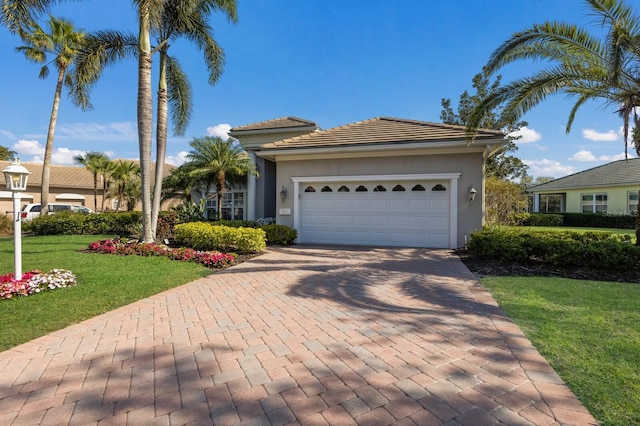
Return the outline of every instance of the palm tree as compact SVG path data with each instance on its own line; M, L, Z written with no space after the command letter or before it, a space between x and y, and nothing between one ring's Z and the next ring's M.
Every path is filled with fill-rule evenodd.
M548 66L530 76L517 79L490 94L471 113L466 128L471 139L485 114L503 104L503 113L507 123L514 123L528 111L551 95L562 94L577 100L568 116L566 131L570 132L576 114L580 107L590 100L599 100L612 107L623 119L625 155L629 133L629 120L633 117L636 127L640 126L636 111L640 104L640 18L624 0L585 0L592 14L605 30L603 36L592 34L579 26L558 22L545 22L516 33L493 52L486 67L488 73L495 73L504 66L514 62L533 59L548 63ZM636 152L640 154L640 133L634 132L631 139ZM640 213L635 234L640 238Z
M125 200L127 193L127 185L133 180L140 176L141 171L139 166L134 162L123 160L117 160L114 164L110 177L114 184L113 192L109 194L109 198L116 198L118 201L116 211L119 211L125 204Z
M257 174L254 165L246 154L234 139L223 140L219 137L207 137L195 138L190 144L192 149L187 156L191 171L191 175L196 179L207 184L213 183L216 189L217 195L218 219L222 219L222 195L224 190L234 183L242 182L248 174Z
M1 23L7 27L14 34L22 30L32 22L39 16L45 12L50 4L55 3L55 1L49 0L2 0L1 17Z
M171 107L175 135L184 135L192 110L190 84L177 59L168 55L169 48L173 41L181 37L194 41L204 55L204 59L209 71L209 84L215 84L221 75L224 62L222 50L213 37L211 27L207 22L208 16L215 10L222 10L231 22L237 22L236 0L168 0L164 7L160 25L152 28L152 34L156 37L160 56L157 108L156 155L155 186L152 201L152 216L151 220L152 234L155 238L158 216L161 202L167 139L168 107Z
M97 204L98 181L98 177L103 174L103 170L104 159L109 160L106 154L101 152L91 151L92 152L87 152L84 156L80 155L74 157L73 159L75 163L82 165L90 172L93 174L94 182L94 211L98 211ZM104 198L104 192L103 195Z
M171 198L183 198L187 203L193 200L192 191L198 186L199 182L193 175L191 171L191 163L185 163L177 168L173 169L169 175L163 179L162 198L163 201Z
M19 33L25 45L16 48L17 52L22 52L29 60L39 63L46 63L41 67L39 77L44 80L49 74L49 66L52 62L58 70L57 79L44 154L41 191L42 214L46 215L49 193L50 169L55 131L63 82L71 87L71 79L68 71L73 64L74 58L84 37L84 33L75 31L72 22L51 16L48 22L49 32L47 33L35 22L30 23L29 30L21 29ZM52 55L53 59L47 63L47 55Z

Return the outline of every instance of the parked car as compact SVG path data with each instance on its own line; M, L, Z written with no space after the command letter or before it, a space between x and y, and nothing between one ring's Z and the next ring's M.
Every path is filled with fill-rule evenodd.
M52 214L60 212L69 212L90 214L96 213L94 211L84 206L76 204L60 203L48 203L48 214ZM21 218L24 222L30 220L40 215L41 211L41 203L31 203L24 206L21 212Z

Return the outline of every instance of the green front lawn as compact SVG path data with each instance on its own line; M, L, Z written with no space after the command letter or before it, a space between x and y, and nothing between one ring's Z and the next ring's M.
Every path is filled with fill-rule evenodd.
M640 284L587 281L541 277L487 277L480 281L490 291L499 304L518 325L599 422L605 425L640 425Z
M181 262L159 257L117 256L82 252L90 242L106 238L106 236L32 236L23 238L23 272L37 269L46 272L55 268L69 269L77 276L78 286L22 297L17 297L7 300L0 300L0 352L56 330L160 292L186 283L210 274L211 270L197 264ZM13 238L0 238L0 274L13 272Z

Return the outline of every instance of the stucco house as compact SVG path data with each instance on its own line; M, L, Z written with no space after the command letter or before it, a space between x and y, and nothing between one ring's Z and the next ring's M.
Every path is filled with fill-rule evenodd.
M605 212L619 214L629 214L637 212L638 200L638 191L640 187L640 159L632 159L615 161L529 188L528 192L533 195L533 212Z
M298 230L300 243L342 244L447 248L461 247L472 231L482 228L483 221L484 167L487 158L501 148L505 142L503 132L480 129L472 145L465 138L464 127L385 117L379 117L321 131L315 122L294 117L285 117L232 128L229 135L237 139L257 166L260 177L248 177L244 218L276 217L277 223L291 226Z

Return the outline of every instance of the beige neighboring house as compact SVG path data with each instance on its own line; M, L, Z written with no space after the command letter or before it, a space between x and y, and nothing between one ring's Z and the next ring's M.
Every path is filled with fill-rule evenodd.
M616 161L599 166L528 188L527 192L533 195L533 212L558 212L606 213L617 214L634 214L638 208L638 191L640 187L640 159L634 158L633 159Z
M51 165L49 203L60 202L82 205L94 210L93 175L83 167L71 166ZM41 203L42 163L28 162L20 162L30 173L28 180L27 190L21 196L21 206L30 203ZM0 174L0 213L11 214L13 208L12 193L6 189L4 174ZM0 161L0 170L5 168L12 163L8 161ZM102 194L102 190L98 190L98 206L100 206Z
M506 143L502 131L479 130L474 143L470 145L465 136L464 127L388 117L379 117L321 131L314 122L294 117L284 117L233 128L228 134L237 139L257 166L260 176L247 178L245 219L275 216L277 223L291 226L298 230L298 243L398 246L438 248L454 248L463 246L471 233L483 226L484 192L484 166L487 159Z
M50 182L48 203L65 203L82 205L94 210L94 175L82 166L51 165ZM28 162L20 162L30 173L28 180L27 190L21 195L21 206L30 203L40 203L42 178L42 163ZM13 207L12 193L6 189L6 183L4 179L4 174L0 173L0 212L4 214L11 214ZM100 211L103 196L102 191L103 181L98 175L97 207ZM107 198L104 205L107 212L115 209L117 201ZM172 199L162 203L162 209L179 204L179 200ZM165 164L165 176L169 174L175 167ZM0 170L5 168L12 162L8 161L0 161ZM141 204L137 203L136 210L141 210ZM151 166L155 167L155 163Z

